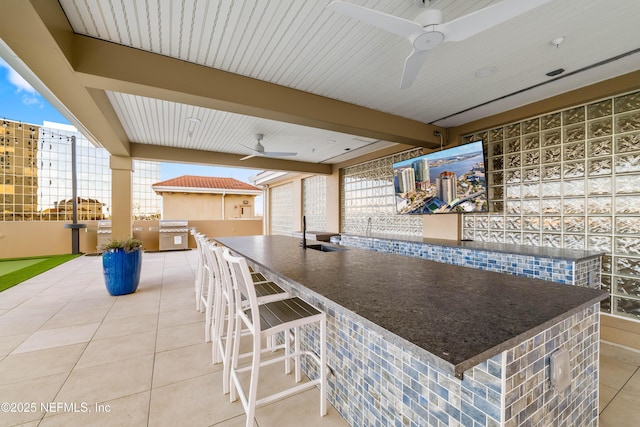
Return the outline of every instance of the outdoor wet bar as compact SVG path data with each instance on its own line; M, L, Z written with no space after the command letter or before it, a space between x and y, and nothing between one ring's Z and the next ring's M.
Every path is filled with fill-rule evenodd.
M282 236L217 237L218 243L243 256L269 278L326 312L328 316L329 401L352 426L371 425L435 425L496 426L537 425L598 425L599 302L607 296L605 291L500 273L394 254L308 241L310 247L303 249L298 238ZM317 343L313 330L303 343Z

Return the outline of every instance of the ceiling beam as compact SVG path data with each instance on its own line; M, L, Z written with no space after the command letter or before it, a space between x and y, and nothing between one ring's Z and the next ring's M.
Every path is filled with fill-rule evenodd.
M74 34L58 2L46 0L4 0L0 17L0 37L12 52L6 60L77 128L89 139L107 149L113 155L129 156L129 141L119 121L114 122L107 119L95 99L76 75L70 62L73 55Z
M295 172L330 175L332 172L332 165L328 164L311 163L263 157L255 157L241 161L242 155L200 150L155 145L149 144L131 143L131 157L142 160L210 165L238 167L245 168Z
M269 119L306 126L427 148L440 147L440 139L434 135L435 130L444 133L443 128L333 99L157 54L128 47L81 35L74 35L74 69L86 87L125 93Z

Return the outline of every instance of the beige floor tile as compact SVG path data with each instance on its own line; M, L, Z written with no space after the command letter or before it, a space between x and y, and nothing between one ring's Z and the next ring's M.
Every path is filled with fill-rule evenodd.
M133 317L137 317L143 315L157 315L159 307L159 299L145 300L140 298L136 298L138 291L134 294L117 297L118 299L111 308L104 320L109 321Z
M199 344L204 342L204 335L205 323L204 320L198 323L193 323L170 328L159 329L157 338L156 351L160 352L177 348Z
M165 328L179 326L192 323L202 322L204 319L204 313L196 311L194 299L192 297L192 306L178 310L164 311L160 313L158 327L161 328Z
M203 426L212 425L238 416L244 413L242 406L239 401L234 403L229 403L229 397L216 390L215 386L221 383L222 372L217 372L177 383L153 389L151 393L151 402L149 416L149 425L154 427L171 426Z
M236 417L223 421L212 424L212 426L219 427L246 427L246 417L244 413ZM256 422L254 417L253 427L260 427Z
M91 323L100 322L104 319L110 308L100 308L92 309L90 308L85 310L61 311L49 319L42 327L42 329L53 329L87 324Z
M171 311L191 308L195 308L195 302L192 287L188 289L181 288L163 292L160 309L161 312Z
M319 390L313 389L308 391L298 394L274 403L257 409L255 418L258 425L263 426L294 427L298 427L303 423L305 427L337 426L344 427L348 424L331 405L327 403L327 414L324 416L320 416L319 407Z
M599 411L600 413L604 410L614 397L618 391L618 390L610 387L600 383L599 390Z
M38 286L29 286L23 283L18 286L14 286L2 292L2 298L0 298L0 309L12 309L24 303L34 296L39 294L43 289L50 285L50 284Z
M13 408L21 410L16 412L3 412L0 416L0 425L6 426L11 425L16 425L32 421L40 420L46 413L44 407L49 402L53 402L56 395L65 381L67 377L66 373L43 377L0 386L0 400L3 402L9 402L23 406Z
M42 315L50 316L56 313L66 305L68 301L62 301L58 298L50 296L48 297L44 297L38 294L31 297L16 307L12 307L9 311L2 316L1 320L14 319L21 317L28 317ZM4 294L3 296L0 300L4 299Z
M222 364L212 365L211 347L211 343L203 343L195 345L184 347L157 353L155 359L154 367L153 388L161 387L170 384L203 375L222 370ZM215 390L218 389L222 392L222 384L218 385L213 384L211 389Z
M639 395L635 394L628 394L618 393L614 399L609 404L601 413L599 419L599 423L600 427L633 427L638 425L638 421L640 417Z
M76 370L91 366L96 366L96 369L101 369L96 365L101 365L134 358L147 355L153 355L155 350L156 334L155 330L145 332L100 340L94 340L88 345L76 366Z
M640 404L640 368L639 366L633 375L629 380L624 386L620 392L635 394L638 398Z
M66 373L70 372L79 359L82 352L87 344L83 343L71 345L24 353L6 356L0 363L0 383L5 384L48 376L60 373Z
M0 358L9 354L19 346L19 345L32 335L29 334L17 334L19 335L0 336Z
M115 298L109 294L105 286L89 286L73 298L72 302L78 301L97 300L104 301L112 303L115 302Z
M600 383L608 386L614 389L618 390L630 379L637 367L636 365L613 358L602 355L600 357Z
M600 351L603 356L607 357L612 358L640 366L640 351L636 351L628 348L623 347L605 343L601 343Z
M144 332L154 331L157 329L158 321L158 314L148 314L139 316L122 319L111 320L102 322L95 335L93 340L100 340L104 339L131 335Z
M91 323L82 325L53 329L43 329L33 334L12 352L12 354L17 354L52 348L87 342L91 340L100 323Z
M327 402L327 416L320 417L320 392L317 387L312 389L299 393L257 409L255 418L259 426L299 426L302 419L305 427L320 426L347 426L346 422L332 406ZM284 364L279 362L261 368L258 386L258 399L296 385L294 374L284 374ZM240 373L240 380L245 392L249 390L250 372ZM308 381L307 377L303 375L302 382Z
M39 295L44 297L47 296L55 298L59 298L64 301L70 301L79 293L86 289L87 285L85 284L79 284L75 285L66 283L67 284L55 284L43 290Z
M65 412L54 414L49 412L38 426L42 427L95 426L96 427L129 426L133 427L138 426L147 426L148 412L150 392L146 391L117 399L86 406L87 412Z
M52 313L44 311L32 310L22 310L18 313L13 309L12 311L4 315L0 320L0 336L7 336L28 333L30 334L36 331L51 318Z
M88 310L107 309L111 308L115 302L115 298L108 295L106 290L103 290L104 294L107 294L108 298L97 298L78 300L75 299L68 302L65 306L59 313L62 314L70 314L80 312L84 312Z
M38 427L40 422L41 421L32 421L34 422L23 423L25 424L20 424L20 426L18 427Z
M22 322L27 322L36 319L42 323L46 322L50 318L62 309L65 303L48 303L40 305L27 302L15 308L6 313L0 318L0 322L14 322L18 324Z
M74 369L56 399L60 401L73 402L86 402L91 405L110 400L149 390L151 385L153 362L153 354L123 361L118 361L96 366Z
M257 397L260 398L286 389L296 385L294 374L285 374L284 367L284 362L276 362L272 364L264 366L260 368L258 388ZM251 376L249 371L239 373L240 383L246 392L248 390ZM308 378L303 374L301 383L308 382ZM246 359L245 367L250 361L250 359ZM317 399L316 403L319 403L319 394L317 394ZM268 358L262 358L263 362Z

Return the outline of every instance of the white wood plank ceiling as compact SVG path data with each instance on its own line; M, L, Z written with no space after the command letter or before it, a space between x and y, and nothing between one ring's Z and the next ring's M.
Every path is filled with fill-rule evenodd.
M432 51L411 89L401 90L399 85L405 59L411 48L405 39L326 9L329 1L287 0L238 1L230 0L59 0L74 31L81 34L340 100L424 122L449 127L535 101L616 75L640 69L640 54L635 53L623 59L496 102L491 101L550 80L544 73L560 68L570 73L640 48L640 0L555 0L461 42L445 43ZM296 160L334 163L354 153L346 153L345 148L371 150L389 144L326 131L120 93L108 92L108 96L131 141L243 154L249 154L238 144L253 145L253 133L264 133L267 151L300 151ZM412 20L421 10L413 0L351 0L356 4ZM446 22L492 4L497 1L433 0L431 6L442 10ZM486 78L475 78L474 73L482 67L496 67L496 74ZM565 40L557 49L548 42L561 35ZM199 123L187 121L188 116L199 118ZM300 146L300 140L318 141Z

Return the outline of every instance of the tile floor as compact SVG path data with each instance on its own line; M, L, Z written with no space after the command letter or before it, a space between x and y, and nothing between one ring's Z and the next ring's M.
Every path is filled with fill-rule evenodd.
M230 403L221 390L221 365L211 365L211 346L204 343L204 316L194 310L193 283L196 251L181 252L145 253L141 284L137 293L125 296L111 298L104 288L100 257L80 257L0 294L0 403L10 402L13 406L0 408L0 426L218 426L231 427L245 425L244 413L240 402ZM602 342L601 361L600 425L604 427L636 426L640 416L640 353ZM329 415L320 418L318 404L319 392L314 389L258 409L254 426L346 426L345 422L329 404ZM272 387L292 379L278 371L273 370L262 377Z

